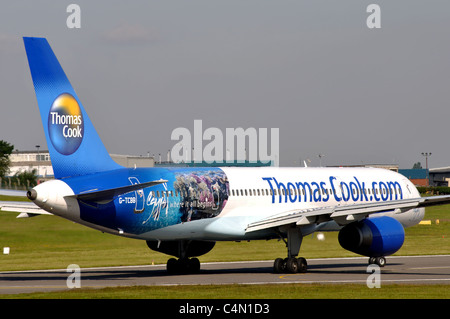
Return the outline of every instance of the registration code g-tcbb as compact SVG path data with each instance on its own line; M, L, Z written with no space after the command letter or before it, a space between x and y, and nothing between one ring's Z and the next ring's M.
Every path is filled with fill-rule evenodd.
M136 197L120 197L118 198L119 204L124 204L122 203L129 204L135 204L136 202Z

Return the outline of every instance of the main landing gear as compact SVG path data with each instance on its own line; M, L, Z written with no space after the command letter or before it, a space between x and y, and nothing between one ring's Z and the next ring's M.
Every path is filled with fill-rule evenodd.
M302 257L298 258L290 257L292 258L284 258L286 259L279 258L275 259L273 268L275 273L306 273L307 271L307 263L306 259Z
M307 273L307 263L306 259L302 257L296 258L299 252L303 237L301 232L299 228L289 228L287 232L288 236L287 240L286 245L288 249L288 257L284 259L280 258L275 259L273 269L275 273Z

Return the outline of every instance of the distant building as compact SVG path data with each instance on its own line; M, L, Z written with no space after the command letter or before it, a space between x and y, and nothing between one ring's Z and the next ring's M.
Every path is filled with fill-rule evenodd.
M153 167L155 166L155 162L154 157L144 156L122 155L114 154L110 154L111 158L117 163L122 166L131 168L142 167Z
M450 186L450 167L443 167L439 168L434 168L429 170L429 174L430 184L432 186Z
M428 173L426 169L399 169L399 173L403 175L407 178L416 186L429 186L429 182Z
M427 171L426 169L399 169L399 166L395 164L362 164L360 165L343 165L337 167L368 167L381 168L391 170L399 173L403 175L407 178L416 186L429 186L429 181ZM450 180L450 166L448 172L449 172L448 176ZM431 169L430 174L431 176Z
M49 152L44 150L45 151L39 151L15 151L11 153L10 157L10 171L6 176L12 176L18 173L35 169L37 170L37 175L44 178L49 177L53 177L54 174L50 159Z
M219 166L226 167L252 167L271 166L271 162L265 163L259 161L254 163L247 161L242 162L236 161L229 163L208 163L204 162L200 163L180 163L156 161L153 156L140 156L113 154L110 154L111 158L120 165L131 168L140 167L215 167ZM48 150L36 151L14 151L10 156L10 171L6 176L13 176L17 173L36 169L40 178L44 179L49 178L53 178L54 174Z
M37 170L37 175L42 178L53 178L54 174L52 165L51 164L49 152L47 150L39 151L14 151L10 156L10 171L6 176L13 176L18 173L35 169ZM111 158L119 164L125 167L154 167L154 158L150 157L126 155L111 154Z
M199 163L191 162L183 162L179 163L169 162L155 162L155 167L255 167L272 166L272 162L263 162L259 161L255 162L245 161L238 161L228 162L227 161L223 162L216 163L216 162L211 163L203 162Z
M355 165L346 165L330 166L327 167L356 167L375 168L381 168L397 172L399 171L399 166L396 164L359 164Z

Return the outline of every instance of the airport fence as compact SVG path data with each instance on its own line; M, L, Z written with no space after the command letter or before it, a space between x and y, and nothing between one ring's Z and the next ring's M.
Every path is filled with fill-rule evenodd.
M1 189L22 190L27 190L32 187L36 186L37 183L33 183L28 180L24 181L22 181L16 177L12 176L13 177L6 177L0 178L0 187Z
M37 177L34 170L33 171L29 171L17 173L15 175L11 176L4 177L0 177L0 189L23 190L27 190L37 185L41 181Z

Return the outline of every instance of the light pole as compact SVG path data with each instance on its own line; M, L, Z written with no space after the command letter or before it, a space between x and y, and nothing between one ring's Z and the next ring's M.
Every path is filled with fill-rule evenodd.
M429 152L422 152L421 154L426 157L426 165L427 181L427 186L429 186L429 177L428 162L428 157L432 155L432 153L431 152L427 153Z
M318 154L319 159L320 167L322 167L322 158L325 156L322 154Z
M37 155L38 153L37 157L38 167L37 176L39 179L40 163L40 152L39 154L40 145L36 145L35 147L37 148Z

